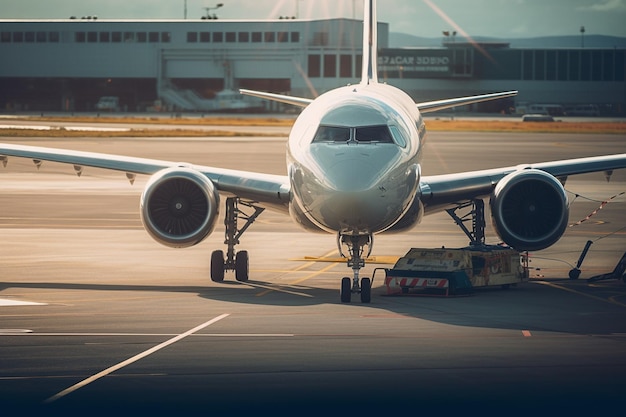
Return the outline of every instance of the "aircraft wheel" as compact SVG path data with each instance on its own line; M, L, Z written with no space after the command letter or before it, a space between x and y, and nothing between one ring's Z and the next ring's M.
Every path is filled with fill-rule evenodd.
M351 292L352 286L351 279L348 277L343 277L341 283L341 290L340 294L342 303L350 303L351 301Z
M236 253L235 262L235 275L237 281L244 282L248 281L249 277L249 257L247 251L240 251Z
M370 278L362 278L361 283L361 302L364 303L370 303L371 301L371 282Z
M225 273L224 258L224 254L222 250L217 250L212 252L211 259L211 280L215 282L223 282Z

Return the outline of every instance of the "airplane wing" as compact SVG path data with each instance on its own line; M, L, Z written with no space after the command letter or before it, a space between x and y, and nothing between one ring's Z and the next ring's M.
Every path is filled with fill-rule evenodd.
M38 167L42 161L47 161L71 164L79 176L83 166L94 167L126 172L127 176L132 182L136 174L152 175L164 169L183 166L194 169L208 177L213 183L219 192L235 196L258 203L259 206L277 209L285 212L288 208L290 189L290 184L287 176L283 176L217 168L204 166L190 165L167 161L149 159L97 153L0 143L0 160L6 168L9 156L32 159Z
M490 195L499 181L511 173L522 170L533 169L544 171L563 181L570 175L604 171L608 179L614 169L626 168L626 154L611 155L546 162L529 165L522 165L493 169L460 173L429 176L422 177L420 184L421 198L427 213L436 211L455 206L473 199L486 197Z
M417 106L421 113L426 113L464 105L474 104L475 103L511 97L517 95L518 91L509 91L507 92L495 93L464 97L417 103Z
M257 91L244 89L240 89L239 92L242 94L256 97L260 98L284 103L300 107L306 107L314 100L310 99L297 97L278 94Z

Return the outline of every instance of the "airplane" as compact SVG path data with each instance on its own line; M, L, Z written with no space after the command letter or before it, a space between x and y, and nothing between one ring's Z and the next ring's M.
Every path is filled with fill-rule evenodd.
M123 171L132 183L137 174L151 175L140 198L140 216L146 231L159 243L176 248L190 247L201 242L214 230L219 214L221 198L225 197L225 250L214 250L211 256L210 276L214 282L223 282L226 271L234 271L236 280L244 282L249 279L249 254L235 249L243 234L266 208L287 214L307 231L336 234L338 250L352 270L352 277L342 277L340 297L342 303L351 303L352 294L359 294L362 303L371 303L371 279L360 275L377 234L406 231L420 223L424 215L445 210L461 225L457 210L470 208L474 226L472 232L461 226L475 245L484 244L484 200L488 197L496 232L505 244L521 251L545 249L558 241L566 229L569 214L568 199L563 184L569 175L604 171L608 178L614 169L626 168L626 153L431 176L423 175L420 164L427 131L422 114L453 107L514 96L518 91L510 91L416 103L402 90L378 81L377 73L377 24L375 0L364 0L363 58L360 83L337 88L312 99L241 89L240 93L303 107L289 134L286 154L287 174L283 176L141 158L0 143L0 159L6 168L8 157L30 158L39 166L44 160L72 164L78 176L85 166Z

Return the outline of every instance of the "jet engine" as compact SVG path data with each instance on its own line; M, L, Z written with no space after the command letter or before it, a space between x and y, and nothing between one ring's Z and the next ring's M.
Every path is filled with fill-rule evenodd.
M153 175L147 184L141 196L140 211L143 224L148 233L158 242L169 247L180 248L190 247L199 243L207 237L214 229L219 211L219 195L213 183L204 175L192 169L177 167L163 170Z
M497 233L506 244L520 251L545 249L558 241L566 229L569 216L568 198L563 186L555 177L543 171L535 169L524 169L509 174L498 183L490 199L492 221Z

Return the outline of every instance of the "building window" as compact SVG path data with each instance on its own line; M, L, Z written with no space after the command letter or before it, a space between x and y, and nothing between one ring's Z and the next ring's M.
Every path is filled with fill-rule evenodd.
M109 43L110 41L110 33L108 32L100 32L99 35L99 41L102 43Z
M149 32L148 37L149 42L152 43L157 43L159 42L160 34L159 32Z
M170 43L171 41L171 32L161 32L161 42L164 43Z
M615 81L614 72L614 62L615 52L605 51L603 53L603 70L602 81Z
M142 43L146 43L147 41L147 33L145 32L137 32L136 36L137 42Z
M76 32L75 35L75 42L80 43L84 43L86 39L86 33L84 32Z
M13 32L13 42L19 43L23 42L23 32Z
M252 32L252 42L255 43L262 42L262 32Z
M294 43L299 43L300 41L300 33L298 32L291 32L291 42Z
M580 81L580 51L571 51L569 59L569 81Z
M345 78L352 78L353 71L352 70L352 56L350 55L341 55L340 58L340 77Z
M277 39L279 43L282 43L289 42L289 33L287 32L278 32L277 35Z
M553 81L557 79L557 51L552 50L546 52L546 80Z
M565 81L569 80L568 71L569 62L568 61L569 54L568 51L558 51L558 60L557 64L558 74L558 81Z
M313 34L313 38L312 45L315 46L328 46L329 42L329 34L326 32L316 32Z
M124 35L124 42L129 43L129 42L133 42L134 40L135 35L134 32L125 32Z
M211 33L209 32L200 32L200 39L199 37L200 42L207 43L211 41Z
M538 51L534 51L534 75L533 79L536 80L543 81L546 79L545 74L545 51L540 50Z
M40 31L36 33L36 42L41 43L43 43L47 41L47 33L45 32Z
M198 33L196 32L187 32L187 42L190 43L194 43L198 41Z
M214 43L219 43L223 42L223 32L214 32L213 35L212 39Z
M591 81L591 74L592 70L591 59L591 52L587 51L581 51L580 65L581 69L580 76L580 81Z
M27 42L31 43L35 41L35 32L29 31L27 32L25 32L24 36L25 42Z
M117 32L112 32L111 38L113 43L120 43L122 40L122 32L116 31Z
M534 54L532 50L523 51L522 59L523 71L523 80L532 80L533 78L534 58Z
M328 78L332 78L336 77L337 73L336 72L337 62L336 55L324 55L324 72L323 77Z
M3 43L7 43L11 42L11 32L1 32L0 37L0 42Z
M275 32L265 32L264 35L264 41L268 43L272 43L276 41L275 35L276 36Z
M320 77L321 73L320 69L321 65L321 56L319 55L309 55L308 58L308 76L312 78L316 78Z
M90 43L96 43L98 40L98 32L95 32L91 31L87 33L87 41Z
M243 43L248 43L250 40L250 36L249 32L239 32L238 35L238 42Z
M626 52L622 50L614 50L614 80L617 81L622 82L626 80Z
M226 32L225 37L226 42L228 43L232 43L236 42L237 38L237 36L236 32Z

